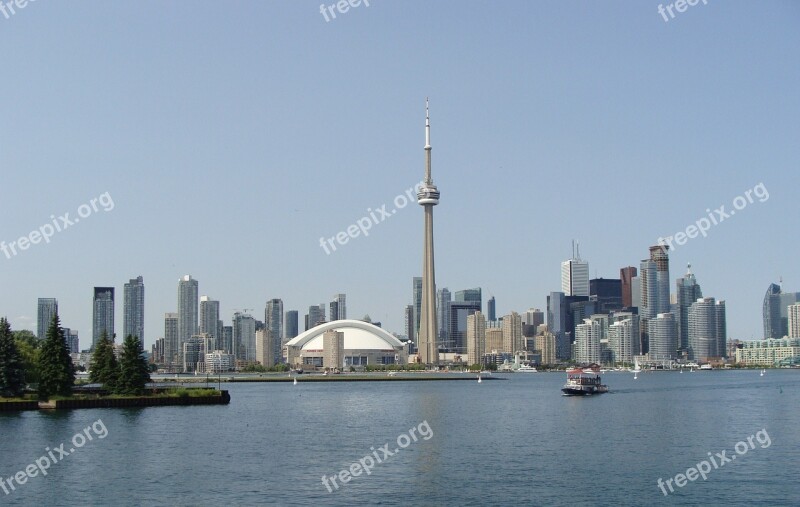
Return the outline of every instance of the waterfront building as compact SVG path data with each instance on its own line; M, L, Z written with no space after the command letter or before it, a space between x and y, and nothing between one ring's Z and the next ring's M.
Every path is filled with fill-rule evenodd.
M505 315L502 319L503 351L512 354L526 350L522 334L522 320L520 315L516 312L512 312L511 314Z
M633 360L633 346L634 340L638 340L638 326L635 326L632 318L612 322L609 327L608 336L608 343L611 354L611 361L615 363L623 362L624 363L631 363Z
M687 351L689 347L689 333L688 312L692 304L703 297L701 287L697 282L695 276L691 271L691 265L688 265L687 273L682 278L678 278L676 284L676 316L678 336L678 348L683 351Z
M779 339L772 339L753 341L744 341L740 343L740 348L736 348L736 362L743 365L762 366L772 366L777 365L782 361L790 361L796 358L800 360L800 339L794 338L783 338Z
M198 281L193 279L190 275L186 275L179 280L178 291L178 348L179 354L183 354L183 344L191 337L198 332ZM181 363L185 362L181 359Z
M199 332L208 334L212 337L214 349L220 349L222 345L220 313L220 304L218 300L213 300L208 296L204 295L200 297L199 310Z
M600 337L601 331L599 322L589 319L585 319L583 324L577 325L575 331L575 361L579 364L590 364L595 363L599 364L601 360L600 353Z
M324 323L297 336L286 344L288 364L294 367L307 369L324 368L327 352L324 337L325 331L336 331L343 334L342 354L343 360L336 363L340 367L344 364L347 369L351 366L360 367L371 365L406 364L408 360L408 354L404 344L391 334L376 326L366 322L348 319L348 320Z
M486 347L486 320L482 312L478 311L467 317L467 365L480 364L485 353Z
M699 298L688 310L688 358L697 361L706 361L711 357L720 357L725 351L720 354L718 350L718 336L716 300L712 297Z
M274 367L280 360L281 348L280 340L277 339L270 328L266 327L263 329L256 331L256 355L255 360L265 367L268 368Z
M676 325L673 313L658 313L656 318L648 321L648 331L650 340L649 357L651 361L661 361L674 360L676 355L677 346L676 339Z
M226 353L224 350L213 350L215 351L205 353L205 369L207 373L221 373L233 371L235 368L235 357L231 354Z

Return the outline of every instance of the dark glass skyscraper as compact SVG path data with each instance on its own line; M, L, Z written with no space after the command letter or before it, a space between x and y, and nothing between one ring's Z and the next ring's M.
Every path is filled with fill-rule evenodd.
M38 298L37 319L37 336L40 340L44 340L46 336L47 330L52 320L53 316L58 313L58 301L54 298Z
M284 343L290 340L298 335L299 324L298 319L298 311L294 310L290 310L285 313L284 339Z
M489 321L496 321L496 301L494 295L487 301L487 316Z
M140 276L134 279L130 279L128 283L124 284L123 319L123 339L129 335L138 337L142 344L144 344L144 306L145 290L143 282L143 277Z
M110 340L114 338L114 287L95 287L93 295L93 333L92 350L93 350L105 330Z
M690 264L688 270L683 278L678 278L676 284L677 314L677 326L678 338L677 345L679 349L684 351L688 350L689 344L689 329L688 316L689 308L699 299L703 297L701 288L691 270Z

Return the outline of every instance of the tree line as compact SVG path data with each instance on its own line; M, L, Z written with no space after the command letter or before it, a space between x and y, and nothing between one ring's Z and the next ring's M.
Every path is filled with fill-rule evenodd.
M71 396L75 382L75 371L64 332L57 313L51 321L44 340L40 340L29 331L12 331L7 318L0 318L0 397L10 398L23 396L29 386L34 386L39 399L46 400L54 396ZM150 378L150 369L144 356L142 344L138 337L129 335L124 339L122 351L117 358L114 352L114 338L104 332L93 353L90 371L90 382L101 384L107 390L116 394L142 394Z

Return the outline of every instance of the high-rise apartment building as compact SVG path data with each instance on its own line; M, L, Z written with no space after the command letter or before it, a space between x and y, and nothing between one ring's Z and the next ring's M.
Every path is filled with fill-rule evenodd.
M273 367L280 361L280 355L276 353L280 350L280 340L276 338L272 331L267 327L256 332L256 360L263 366L267 368Z
M237 360L246 361L256 361L256 322L252 315L236 312L233 317L233 342L234 354Z
M183 344L194 335L198 333L198 281L192 278L191 275L186 275L179 280L178 291L178 353L183 355ZM182 358L179 362L183 363Z
M467 363L470 365L479 364L483 364L483 357L485 353L486 339L486 320L483 314L478 311L467 317Z
M178 313L165 313L164 324L164 363L169 367L175 367L181 362L180 358L183 351L179 352L180 343L178 329Z
M123 339L130 335L138 337L141 343L144 344L144 311L145 289L142 275L134 279L130 279L128 283L124 284L123 305Z
M207 353L212 352L221 348L222 341L220 319L220 302L212 299L208 296L204 295L200 297L199 310L199 330L200 334L208 334L212 337L213 349Z
M503 351L510 354L514 354L525 350L525 344L522 333L522 320L520 315L516 312L512 312L511 314L505 315L502 319L503 345Z
M691 305L688 312L689 340L689 346L688 353L689 359L697 361L705 361L711 357L718 357L726 354L725 350L720 354L718 350L719 338L718 336L716 300L712 297L705 297L699 299Z
M44 340L48 329L54 316L58 314L58 303L56 298L38 298L37 319L37 336L39 340Z
M691 265L689 265L687 272L682 278L678 278L676 284L676 295L677 313L676 317L678 337L678 348L683 351L688 350L689 344L689 336L688 313L689 309L694 302L703 297L701 288L691 270Z
M310 329L316 326L325 322L325 316L321 311L319 306L313 305L309 307L308 314L308 321L306 330Z
M447 342L449 333L450 315L450 308L452 300L450 291L446 288L444 288L437 291L437 321L439 325L439 336L437 342L441 344Z
M788 321L788 338L800 338L800 303L795 303L787 307Z
M347 319L346 304L346 294L342 293L339 294L335 294L331 303L330 321L341 320ZM334 307L336 311L334 314Z
M64 334L68 349L70 353L80 353L78 332L77 330L73 330L69 328L63 328Z
M93 350L99 341L103 333L106 332L109 339L113 339L114 335L114 287L94 287L93 300L93 338L91 350Z
M650 359L656 361L665 361L675 359L677 346L676 339L677 336L675 319L673 313L658 313L656 318L648 320L648 330L650 343L649 352Z
M284 317L283 300L275 298L267 301L265 312L265 327L269 334L269 342L274 349L270 352L277 362L282 355L282 347L288 340L284 341L284 332L283 325Z
M616 363L620 362L631 363L633 360L633 341L638 339L638 326L634 326L633 319L625 319L623 320L610 323L608 335L608 345L612 355L612 361Z
M585 319L583 324L576 325L575 334L575 361L579 364L583 364L600 363L600 339L601 327L599 323L590 319Z

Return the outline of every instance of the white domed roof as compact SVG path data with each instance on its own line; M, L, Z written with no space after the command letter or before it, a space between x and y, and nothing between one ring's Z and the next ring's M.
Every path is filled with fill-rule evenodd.
M302 333L288 342L287 346L299 347L303 350L323 350L323 334L330 330L344 332L344 350L381 350L392 351L403 347L403 343L383 329L366 322L355 320L339 320L322 324Z

